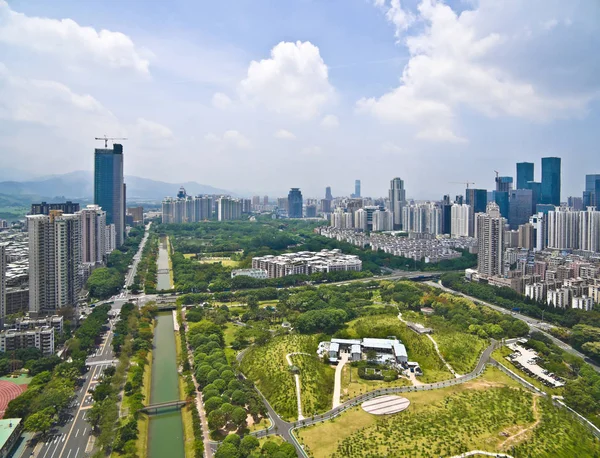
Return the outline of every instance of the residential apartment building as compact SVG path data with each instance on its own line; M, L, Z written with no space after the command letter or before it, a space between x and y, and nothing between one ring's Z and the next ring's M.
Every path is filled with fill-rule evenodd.
M469 237L469 225L470 209L469 205L454 203L451 208L451 237Z
M81 262L85 264L98 265L103 264L106 254L106 213L98 205L89 205L79 212L81 233Z
M503 271L504 228L506 220L501 216L499 206L493 202L488 204L486 213L481 214L477 214L478 265L478 271L479 275L489 276L502 275Z

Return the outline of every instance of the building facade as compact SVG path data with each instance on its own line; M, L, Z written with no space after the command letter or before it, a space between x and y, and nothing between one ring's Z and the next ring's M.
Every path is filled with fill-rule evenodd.
M103 264L106 254L106 213L98 205L89 205L79 212L81 232L81 262L85 264L98 265Z
M517 184L516 189L528 189L528 182L534 182L534 163L526 162L522 162L516 164L517 180Z
M389 210L393 213L394 223L394 229L402 229L402 210L406 202L406 192L404 188L404 182L401 178L397 177L390 181L389 199Z
M121 246L124 240L125 228L125 193L123 161L123 146L120 144L114 144L112 149L95 149L94 192L94 203L102 208L106 213L106 224L114 224L115 228L115 235L116 247Z
M465 204L458 204L454 203L451 208L451 237L469 237L469 227L470 207Z
M288 218L302 218L303 214L303 199L302 194L299 188L291 188L288 194Z
M477 215L478 264L478 271L479 275L491 276L498 275L502 275L503 266L504 233L505 219L501 216L499 207L494 203L488 203L486 213Z
M542 170L541 203L544 204L549 204L557 206L560 206L561 184L561 159L557 157L547 157L542 159Z

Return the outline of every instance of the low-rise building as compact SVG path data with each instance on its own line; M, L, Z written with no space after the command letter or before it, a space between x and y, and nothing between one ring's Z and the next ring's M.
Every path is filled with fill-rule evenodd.
M0 419L0 458L5 458L9 456L14 446L21 434L23 428L22 419L18 418L13 418L9 419Z
M309 275L313 273L325 273L337 271L362 271L362 262L358 256L344 254L338 249L333 250L322 250L319 252L307 252L287 253L277 256L270 255L266 256L253 258L252 263L252 268L266 271L269 278L277 278L289 275Z
M269 278L268 274L266 270L254 268L248 269L236 269L232 270L231 274L231 278L234 278L238 276L248 276L257 279L267 279Z
M376 358L373 362L384 364L385 363L405 365L408 361L407 352L405 347L396 337L391 337L386 339L376 338L352 339L332 339L328 347L328 355L330 362L336 363L339 359L340 353L350 353L350 361L360 361L366 353L373 350L376 354ZM327 345L320 345L320 348L325 348Z
M44 356L49 356L54 354L55 347L54 332L54 328L49 326L35 328L21 331L13 329L0 332L0 351L5 353L15 350L27 348L36 348L40 350Z
M581 297L573 297L572 302L572 308L575 309L579 309L583 310L588 311L592 310L594 303L592 297L583 296Z

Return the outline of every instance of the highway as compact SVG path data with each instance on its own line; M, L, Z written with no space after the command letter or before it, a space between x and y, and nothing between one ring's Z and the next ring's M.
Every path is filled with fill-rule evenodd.
M83 377L75 392L75 397L71 407L51 430L47 438L27 446L21 455L22 458L28 457L41 458L81 458L91 456L94 446L94 438L91 434L92 430L86 419L86 413L93 405L93 400L89 391L98 383L104 369L110 366L115 365L117 361L112 349L113 328L123 305L131 299L127 289L133 282L141 256L142 252L147 240L151 223L146 226L146 231L138 250L134 256L132 266L128 271L125 277L125 287L122 293L98 304L111 302L112 311L116 312L115 318L109 321L109 329L102 337L102 341L95 353L89 356L85 364L91 367Z
M531 330L539 332L543 334L553 341L552 342L565 351L583 359L596 371L600 373L600 367L592 362L588 357L564 342L548 333L547 330L552 327L550 324L541 322L540 320L530 317L521 314L481 300L465 294L448 288L442 285L441 280L437 282L428 281L426 284L443 290L453 294L459 295L472 301L486 306L504 314L507 314L527 323Z

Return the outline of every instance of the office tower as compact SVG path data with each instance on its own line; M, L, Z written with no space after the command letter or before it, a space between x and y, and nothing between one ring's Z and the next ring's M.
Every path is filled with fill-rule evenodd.
M30 214L33 215L49 215L50 210L59 210L66 214L74 214L80 210L80 204L69 201L62 203L50 203L42 202L39 204L32 204Z
M29 310L31 314L52 313L61 308L69 306L76 306L81 284L80 268L81 262L80 216L64 214L59 211L51 211L49 215L36 215L28 216L29 246Z
M393 213L394 217L394 229L402 229L402 208L405 204L406 199L406 195L404 187L404 181L400 178L397 177L391 180L390 185L389 196L390 206L389 210Z
M463 205L465 202L464 196L460 195L457 195L455 198L454 203L461 205Z
M469 223L470 209L468 205L464 204L459 204L455 203L451 208L451 237L467 237L469 234Z
M308 218L312 218L316 217L317 212L317 208L315 204L307 204L305 210L307 219Z
M444 195L441 204L441 234L451 235L451 210L452 204L449 195Z
M503 267L503 256L505 219L501 216L499 206L494 202L490 202L487 206L486 213L481 213L477 215L478 262L478 274L486 276L501 275Z
M578 248L584 251L595 252L600 252L600 211L596 211L596 207L588 207L586 211L579 211L579 227L580 233L579 246Z
M469 236L474 238L475 234L475 214L480 213L485 213L487 205L487 190L483 189L474 189L466 188L466 204L470 206L470 210L471 212L469 220Z
M582 197L577 197L571 196L567 198L567 203L569 207L576 211L580 211L584 210L583 205L583 201Z
M547 224L546 219L544 214L540 213L541 214L535 214L530 217L529 223L533 226L534 234L534 251L541 251L545 249L547 245Z
M299 188L291 188L288 194L288 218L302 218L303 214L302 210L303 208L303 199L302 194Z
M331 200L327 199L322 199L321 202L321 209L322 213L330 213L331 211Z
M134 224L143 224L144 220L144 215L143 208L142 206L138 206L136 207L128 207L127 210L127 214L133 217Z
M508 221L511 230L516 230L519 226L528 222L531 215L533 214L532 209L532 191L529 189L518 189L510 191L509 196L509 214Z
M325 195L325 199L330 200L330 201L333 200L332 192L331 191L331 187L327 186L329 187L326 187Z
M583 207L584 211L588 206L593 206L600 209L600 174L591 174L586 176L585 190L583 193Z
M560 206L561 182L561 159L557 157L549 157L545 158L542 158L542 175L541 198L541 204L549 204L557 206Z
M3 328L6 315L6 244L0 244L0 330L4 329Z
M373 229L372 230L376 232L379 231L393 231L393 215L391 212L384 210L378 210L373 213L373 220L372 225Z
M124 194L125 190L123 180L123 148L121 144L114 144L112 149L95 149L94 193L94 204L99 205L106 213L106 220L107 224L115 224L116 243L118 247L123 244L124 238L125 223L124 218L125 198Z
M535 229L533 224L528 222L528 223L519 226L518 231L518 247L523 248L529 250L534 250L535 246Z
M537 182L531 181L527 183L527 189L531 189L532 193L532 212L534 213L536 212L536 208L538 204L541 204L541 194L542 186L541 182Z
M223 196L217 199L217 207L218 221L236 220L241 218L242 210L242 203L237 199L233 199L227 196Z
M359 180L355 180L355 187L354 196L352 197L359 198L361 197L361 181Z
M501 191L492 191L492 201L497 204L500 210L502 217L508 218L509 214L509 192Z
M547 215L548 239L548 248L563 250L568 249L577 249L579 246L579 239L580 235L579 228L579 212L572 211L570 208L558 207L553 211L549 211Z
M508 176L497 176L495 180L496 182L496 191L499 192L508 192L512 190L513 186L513 178Z
M80 220L81 244L81 262L85 264L103 264L106 254L106 214L98 205L89 205L78 213Z
M367 214L366 210L361 208L361 209L356 210L354 213L354 228L359 230L366 231L368 230L367 218Z
M534 181L534 164L527 162L517 163L517 185L516 189L528 189L527 183Z

